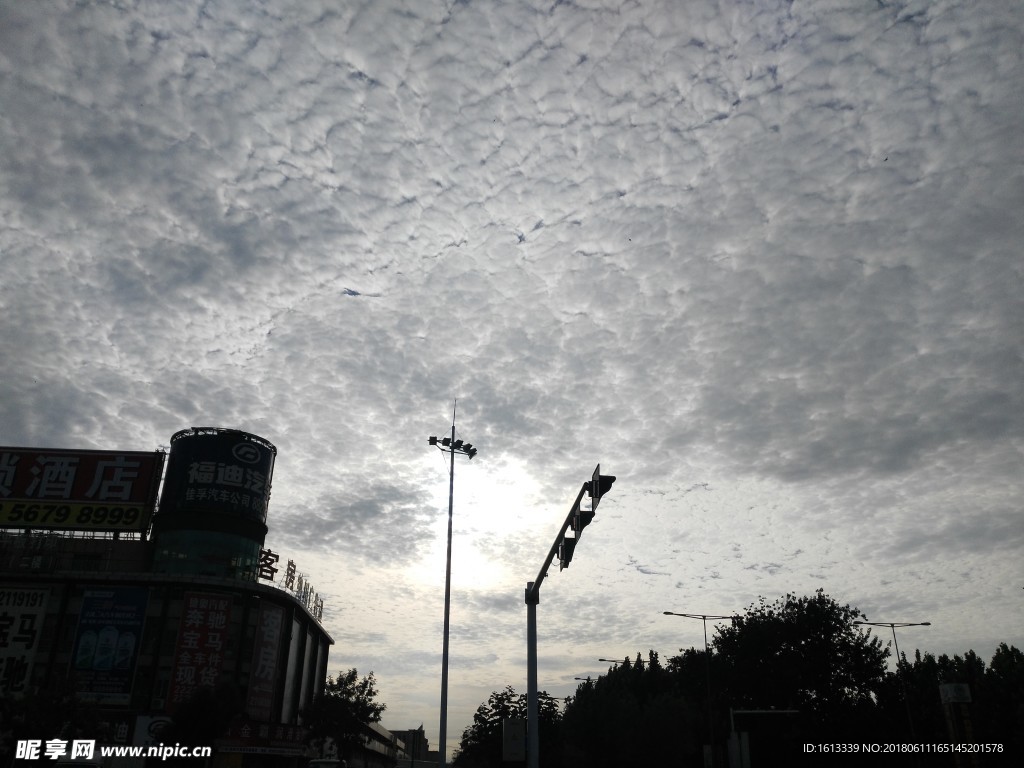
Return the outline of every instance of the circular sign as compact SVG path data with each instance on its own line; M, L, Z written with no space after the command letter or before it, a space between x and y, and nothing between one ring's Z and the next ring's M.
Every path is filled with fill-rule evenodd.
M238 460L248 464L255 464L259 462L261 458L261 454L258 448L250 442L239 442L232 449L232 455Z

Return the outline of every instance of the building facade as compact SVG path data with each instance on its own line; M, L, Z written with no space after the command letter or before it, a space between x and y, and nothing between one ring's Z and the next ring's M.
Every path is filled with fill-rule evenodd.
M174 434L164 475L165 455L0 448L0 701L9 733L28 732L32 725L15 719L20 707L51 694L66 692L93 711L97 742L142 747L173 741L185 745L212 744L211 766L231 768L298 765L306 761L301 713L323 689L332 639L320 624L320 608L307 593L264 583L268 505L276 448L264 439L237 430L196 428ZM51 733L42 739L62 740L68 733Z

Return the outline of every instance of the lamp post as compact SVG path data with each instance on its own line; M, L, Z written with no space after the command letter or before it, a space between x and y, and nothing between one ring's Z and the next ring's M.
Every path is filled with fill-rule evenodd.
M714 760L713 713L712 706L712 698L709 645L708 644L706 623L708 619L715 620L733 619L733 616L679 613L664 611L663 615L675 616L702 620L704 629L704 637L707 687L709 739L710 759L708 765L713 768Z
M436 446L442 453L447 452L450 458L449 469L450 474L448 515L446 568L444 606L443 637L442 672L440 714L439 753L438 764L440 768L446 768L446 738L447 716L449 643L451 574L452 537L453 527L454 459L456 453L468 456L471 461L478 451L471 445L455 438L455 412L453 407L453 421L451 429L451 437L445 437L440 440L434 435L428 438L429 445Z
M905 628L919 626L931 626L931 622L882 622L854 621L853 624L863 626L889 627L892 632L894 645L896 653L897 676L900 682L901 690L906 705L911 741L916 741L915 731L911 709L904 680L900 670L900 665L901 659L895 632L896 627Z

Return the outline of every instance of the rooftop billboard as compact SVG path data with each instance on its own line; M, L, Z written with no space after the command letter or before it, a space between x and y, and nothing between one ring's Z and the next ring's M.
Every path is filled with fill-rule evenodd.
M266 524L276 448L263 438L239 430L211 427L193 427L172 435L170 454L158 519L164 523L177 514L184 513L212 514Z
M165 458L164 452L118 452L8 447L0 447L0 527L19 528L141 531L145 529L153 513Z

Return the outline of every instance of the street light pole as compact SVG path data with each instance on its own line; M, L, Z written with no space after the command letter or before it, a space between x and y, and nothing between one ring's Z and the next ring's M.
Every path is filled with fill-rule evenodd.
M478 452L471 444L455 439L455 411L453 406L453 419L450 438L443 438L438 444L438 438L434 436L429 437L429 444L437 447L443 452L448 452L450 457L449 469L450 475L447 538L447 547L444 604L441 697L440 708L439 756L438 761L439 768L446 768L446 739L447 717L449 649L451 570L453 527L454 459L456 452L467 456L471 460Z
M912 714L905 683L901 670L901 658L896 637L895 627L901 627L902 628L920 626L931 626L931 622L882 622L854 621L854 625L884 627L889 627L892 631L894 645L896 653L897 676L899 680L906 707L911 741L916 741L915 731Z
M709 736L710 757L709 768L713 768L714 762L714 746L713 723L712 697L709 647L708 643L706 623L708 619L715 620L733 619L733 616L678 613L664 611L663 615L675 616L687 618L701 619L703 623L706 667Z

